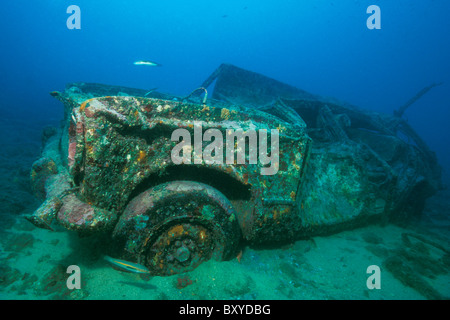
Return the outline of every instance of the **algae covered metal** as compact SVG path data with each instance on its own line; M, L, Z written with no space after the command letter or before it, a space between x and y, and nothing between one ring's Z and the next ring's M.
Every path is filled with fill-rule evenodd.
M223 65L202 84L202 90L216 80L212 99L201 100L193 95L183 98L152 91L85 83L69 84L64 92L51 93L65 105L65 118L60 131L47 141L41 158L33 165L31 176L34 190L45 201L28 219L38 226L52 229L54 220L67 229L83 233L111 232L113 249L119 249L123 258L145 265L153 274L168 275L193 269L203 261L213 258L219 260L228 259L234 256L240 242L244 240L251 244L268 244L289 241L317 234L343 230L358 225L394 218L407 218L417 213L417 207L440 186L440 170L432 154L409 126L396 118L367 112L316 96L257 74L229 65ZM395 134L400 130L415 139L415 144L407 143Z

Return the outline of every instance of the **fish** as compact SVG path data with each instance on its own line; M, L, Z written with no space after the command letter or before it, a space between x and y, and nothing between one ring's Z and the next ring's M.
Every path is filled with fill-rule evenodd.
M127 261L113 258L108 256L104 256L104 259L113 265L113 266L118 268L124 271L135 273L144 274L149 274L150 272L146 267L140 264Z
M138 60L140 61L136 61L135 60L134 65L143 65L157 67L157 66L161 66L161 64L155 62L142 60Z
M151 93L158 89L159 88L153 88L149 90L144 96L145 97Z

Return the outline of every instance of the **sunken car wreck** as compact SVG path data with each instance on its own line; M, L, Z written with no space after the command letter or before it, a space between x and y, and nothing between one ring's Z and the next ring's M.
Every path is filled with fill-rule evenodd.
M31 172L32 185L36 193L44 202L28 219L37 226L51 229L55 221L67 229L90 234L102 231L110 232L115 246L121 249L122 258L145 265L154 275L169 275L193 269L203 261L213 258L220 260L233 257L240 240L252 244L271 244L339 231L379 221L407 221L420 215L426 199L440 188L440 168L434 154L407 123L398 116L365 111L343 103L317 96L250 71L223 64L202 84L202 88L185 98L151 91L88 83L70 83L64 92L51 92L53 96L64 104L65 116L60 129L52 136L46 138L41 158L34 163ZM279 134L276 174L260 174L265 164L249 163L250 147L246 150L244 163L236 161L211 163L203 160L175 164L170 155L178 142L171 139L173 131L183 128L194 136L200 122L203 135L207 129L218 129L225 137L229 129L276 130ZM200 97L215 80L214 90L210 99ZM203 141L200 152L209 146Z

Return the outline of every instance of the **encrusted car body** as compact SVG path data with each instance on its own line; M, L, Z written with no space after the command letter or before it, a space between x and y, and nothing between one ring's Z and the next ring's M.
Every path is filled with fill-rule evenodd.
M440 169L434 155L408 125L398 117L366 112L335 101L330 101L257 74L229 65L223 65L202 84L206 88L216 79L212 99L192 103L193 96L182 98L156 92L113 86L83 83L69 84L64 92L51 92L66 107L62 128L46 142L42 156L33 166L31 175L34 189L45 201L28 219L38 226L51 229L55 219L65 228L83 233L111 232L115 246L122 248L122 257L146 265L153 274L168 275L190 270L209 258L227 259L235 255L238 244L242 239L252 244L271 244L342 230L372 222L392 219L406 219L419 214L426 198L440 187ZM278 131L279 136L277 173L270 175L260 174L264 164L250 163L251 143L245 151L245 163L207 163L204 159L176 165L170 156L178 141L172 141L173 131L183 128L198 138L198 124L201 124L200 139L208 129L218 129L226 137L228 130ZM412 143L399 137L399 132L412 139ZM202 151L209 145L202 139Z

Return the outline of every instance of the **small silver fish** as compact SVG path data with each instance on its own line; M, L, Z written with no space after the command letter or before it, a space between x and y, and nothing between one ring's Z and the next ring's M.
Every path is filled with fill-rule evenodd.
M135 263L123 260L112 258L108 256L104 256L104 259L116 267L125 271L142 274L149 274L150 272L146 267L140 264Z
M144 96L145 97L151 93L158 89L159 88L153 88L149 90Z
M143 65L156 67L157 66L161 66L161 64L154 62L150 61L138 60L140 61L136 61L135 60L134 65Z

